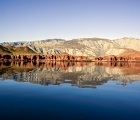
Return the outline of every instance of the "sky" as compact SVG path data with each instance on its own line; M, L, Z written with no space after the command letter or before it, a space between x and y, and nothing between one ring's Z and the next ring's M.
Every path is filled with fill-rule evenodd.
M0 0L0 42L5 42L28 41L38 40L53 39L64 39L68 40L78 38L95 38L93 37L112 39L116 39L124 37L129 37L140 38L140 0Z

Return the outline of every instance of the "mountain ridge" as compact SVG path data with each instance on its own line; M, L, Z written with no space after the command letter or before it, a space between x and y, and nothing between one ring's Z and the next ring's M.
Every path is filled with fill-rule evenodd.
M101 38L82 38L69 40L59 39L50 39L34 41L30 41L14 42L6 42L0 43L0 45L5 46L6 46L10 45L15 47L24 46L24 47L26 46L37 53L44 54L60 54L64 52L65 52L72 55L92 56L97 56L114 55L118 55L124 52L132 50L135 50L140 52L140 39L134 38L125 37L123 38L113 40Z

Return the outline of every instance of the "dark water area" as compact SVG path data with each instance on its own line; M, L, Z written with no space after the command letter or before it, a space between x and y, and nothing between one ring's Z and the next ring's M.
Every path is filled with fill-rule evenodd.
M0 120L126 120L124 119L131 120L133 119L138 120L140 119L140 63L136 62L105 62L101 63L89 62L28 62L19 62L1 62L0 65Z

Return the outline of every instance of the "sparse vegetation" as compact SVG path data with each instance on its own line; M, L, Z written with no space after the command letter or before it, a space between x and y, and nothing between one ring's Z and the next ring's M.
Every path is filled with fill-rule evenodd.
M26 54L38 54L32 50L28 47L27 46L23 47L19 47L9 46L5 46L7 47L0 46L0 54L14 54L12 55L21 54L19 55Z
M12 54L9 50L8 48L7 50L7 48L0 45L0 54Z

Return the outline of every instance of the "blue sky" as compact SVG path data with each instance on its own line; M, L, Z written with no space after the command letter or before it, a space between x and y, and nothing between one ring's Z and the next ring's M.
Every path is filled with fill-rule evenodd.
M115 39L125 37L131 37L140 38L140 0L0 0L0 42L23 41L27 41L38 40L58 38L63 39L84 38L97 37L102 38Z

